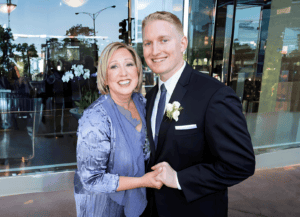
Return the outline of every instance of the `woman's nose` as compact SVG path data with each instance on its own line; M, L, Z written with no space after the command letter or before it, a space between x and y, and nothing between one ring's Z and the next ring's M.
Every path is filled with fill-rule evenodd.
M127 70L126 66L122 66L121 69L121 75L126 76L127 76L128 73Z

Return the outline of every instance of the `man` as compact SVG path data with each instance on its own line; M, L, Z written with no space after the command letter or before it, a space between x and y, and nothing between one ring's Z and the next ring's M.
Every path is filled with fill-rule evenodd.
M147 167L147 171L161 169L163 170L156 178L165 184L160 190L148 190L147 194L148 200L148 208L143 212L145 216L175 217L180 216L214 216L219 217L228 215L228 187L238 183L253 175L255 168L255 158L250 137L239 99L231 88L226 86L217 80L192 69L183 59L183 53L187 47L188 41L184 35L180 20L173 14L166 12L156 12L145 18L142 25L143 35L143 51L146 63L154 72L160 76L159 83L147 93L147 116L147 127L151 150L151 157ZM178 101L183 110L171 113L170 119L165 113L165 107L171 107L167 103L173 103L178 107Z

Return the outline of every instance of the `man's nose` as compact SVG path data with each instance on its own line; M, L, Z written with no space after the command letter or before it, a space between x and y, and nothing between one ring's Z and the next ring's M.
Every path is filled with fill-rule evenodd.
M154 42L152 48L152 55L154 55L154 56L160 53L160 47L158 43Z

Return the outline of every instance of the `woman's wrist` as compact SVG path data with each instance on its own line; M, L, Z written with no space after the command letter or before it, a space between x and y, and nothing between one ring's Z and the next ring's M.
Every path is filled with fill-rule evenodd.
M144 177L130 177L120 176L119 183L119 188L118 186L117 191L129 190L132 189L146 187L145 185L146 185L145 179L142 178Z

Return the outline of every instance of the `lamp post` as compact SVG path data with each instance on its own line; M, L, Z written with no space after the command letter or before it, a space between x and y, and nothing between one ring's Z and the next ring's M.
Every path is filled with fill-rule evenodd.
M112 6L107 7L103 9L102 9L95 13L81 12L74 13L77 15L80 14L86 14L90 16L93 20L93 25L94 29L93 27L94 33L94 45L95 59L96 57L95 61L98 61L98 55L96 47L96 36L95 25L95 21L98 15L104 10L110 8L115 8L116 6L114 5Z

